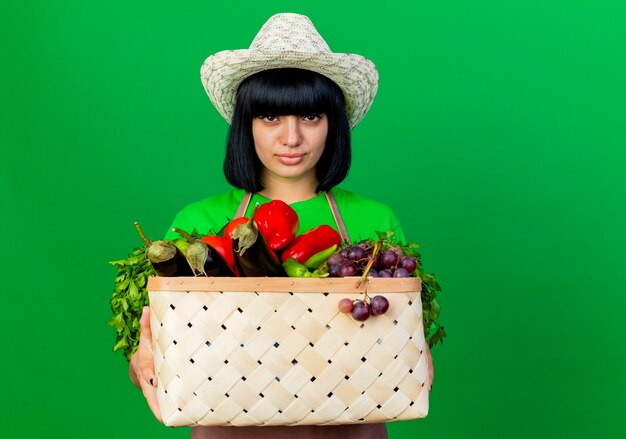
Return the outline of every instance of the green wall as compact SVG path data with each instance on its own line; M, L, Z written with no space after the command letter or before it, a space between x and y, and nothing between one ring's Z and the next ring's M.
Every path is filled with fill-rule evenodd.
M139 242L131 223L138 219L151 236L162 235L178 209L190 202L227 189L220 170L227 126L211 105L199 81L199 66L208 55L223 49L246 48L260 27L272 13L287 11L309 14L334 51L360 53L374 60L382 76L378 97L369 114L353 133L355 163L344 186L394 206L410 239L421 244L426 268L436 273L443 287L443 318L449 338L434 350L436 376L428 419L389 425L391 437L487 438L626 437L622 413L626 404L626 346L623 314L626 310L626 4L622 0L377 2L349 1L285 2L120 1L92 2L69 0L58 2L8 0L0 7L3 23L0 29L0 169L3 245L0 331L3 335L0 397L3 437L141 437L162 438L187 437L188 430L165 428L152 419L139 391L130 384L124 358L111 352L115 336L107 322L114 270L105 262L123 257Z

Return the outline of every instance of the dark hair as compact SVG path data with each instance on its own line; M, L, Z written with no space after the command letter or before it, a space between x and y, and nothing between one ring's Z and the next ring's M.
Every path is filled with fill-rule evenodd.
M324 151L316 166L316 174L318 181L317 192L329 190L344 180L348 172L351 161L350 135L343 93L336 83L322 75L308 70L285 68L262 71L247 78L240 84L237 93L237 98L227 142L227 147L224 164L224 173L227 180L233 186L254 193L264 189L260 178L262 166L255 150L252 132L252 118L269 114L276 115L302 115L326 113L328 121L328 132Z

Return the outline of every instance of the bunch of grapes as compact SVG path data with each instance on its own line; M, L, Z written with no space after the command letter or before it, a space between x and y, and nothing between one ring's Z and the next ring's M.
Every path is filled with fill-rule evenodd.
M401 278L410 277L417 267L417 260L409 256L405 256L403 251L400 247L387 245L385 250L375 252L375 248L381 249L372 240L360 242L353 246L346 247L338 253L331 256L327 261L329 276L333 277L366 276L372 277ZM365 321L372 315L384 314L389 309L389 302L385 297L378 295L370 299L366 294L364 299L353 300L346 298L340 300L338 307L341 312L351 313L353 318L358 321Z
M328 260L328 269L330 277L341 277L358 276L363 275L365 269L372 258L374 244L370 241L362 241L353 246L346 247L338 253L331 256ZM400 247L391 247L381 252L378 252L374 255L372 263L367 275L371 277L383 277L387 278L396 277L409 277L417 269L417 262L415 258L405 255Z
M356 300L354 301L348 298L344 298L339 301L338 307L341 312L350 313L355 320L360 321L365 321L372 315L380 315L386 313L389 307L389 301L383 296L377 295L370 299L367 295L364 300Z

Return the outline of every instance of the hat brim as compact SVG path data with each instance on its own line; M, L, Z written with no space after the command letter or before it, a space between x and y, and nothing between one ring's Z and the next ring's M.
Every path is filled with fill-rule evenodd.
M237 89L243 80L252 75L261 71L277 68L301 68L319 73L334 81L343 91L346 102L346 111L350 128L354 128L369 110L376 95L378 84L378 73L373 63L360 55L336 53L310 53L291 51L263 51L243 49L222 51L208 57L201 68L201 79L208 96L220 114L230 123L235 106Z

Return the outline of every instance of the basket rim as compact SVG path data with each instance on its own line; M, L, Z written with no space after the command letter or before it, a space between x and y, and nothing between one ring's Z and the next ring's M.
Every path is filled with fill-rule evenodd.
M363 282L359 289L355 286L361 277L327 278L264 277L163 277L153 276L148 279L147 290L152 292L163 291L178 291L182 292L199 291L208 291L221 292L226 291L249 292L273 292L282 293L286 292L335 293L357 292L380 293L401 293L421 291L421 279L416 277L402 278L367 278L367 282Z

